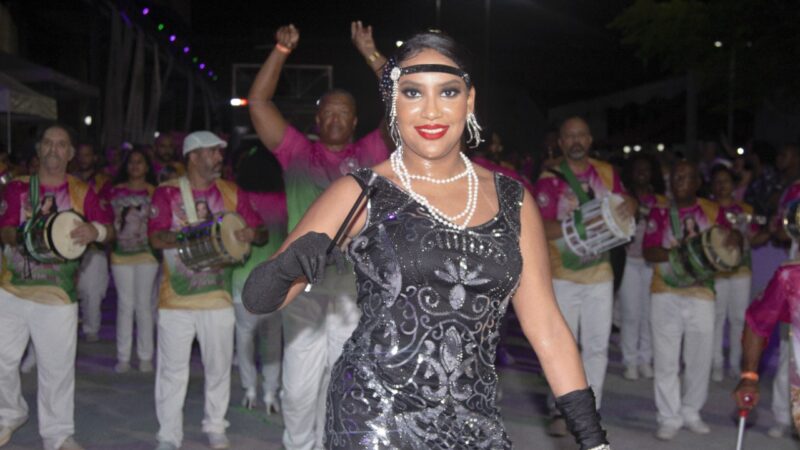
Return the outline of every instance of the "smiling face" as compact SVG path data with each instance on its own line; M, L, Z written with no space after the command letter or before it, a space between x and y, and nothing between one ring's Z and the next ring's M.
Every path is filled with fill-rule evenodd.
M465 81L459 76L441 72L421 72L402 76L398 82L398 93L396 106L398 128L405 148L426 159L439 159L454 151L459 151L461 138L465 128L467 114L474 111L475 89L467 87ZM423 64L437 64L458 67L452 60L431 49L426 49L401 63L401 67L406 67Z

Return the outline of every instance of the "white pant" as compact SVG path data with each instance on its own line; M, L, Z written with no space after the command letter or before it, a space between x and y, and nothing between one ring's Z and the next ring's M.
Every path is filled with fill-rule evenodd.
M276 394L280 386L282 334L281 312L264 315L256 315L251 313L240 303L234 303L236 320L236 353L241 382L244 389L255 391L257 382L257 374L255 356L255 343L258 338L261 358L264 394L271 393Z
M726 317L730 326L729 341L729 366L737 372L740 370L742 350L741 339L744 328L746 310L750 303L750 291L751 279L750 275L730 278L716 278L715 283L716 296L715 305L715 317L713 351L713 366L719 368L724 367L723 344L723 337Z
M35 348L38 367L37 378L37 405L39 429L46 450L56 450L65 439L74 434L74 403L75 367L78 313L76 304L62 305L46 305L19 298L0 288L0 424L14 426L25 421L28 414L28 406L21 394L19 365L30 337Z
M594 284L580 284L558 279L553 279L553 287L559 308L567 324L580 347L582 361L588 383L593 389L596 399L597 409L601 407L603 385L608 361L608 348L612 317L613 303L613 285L612 281Z
M681 427L686 421L695 421L700 419L699 412L707 400L711 366L714 320L714 301L676 295L671 293L652 294L651 314L653 338L655 381L654 379L655 397L659 424L676 427ZM679 374L682 357L685 366L682 382Z
M635 366L652 363L652 333L650 323L650 287L653 270L642 258L630 258L626 260L622 281L617 294L620 307L621 322L620 327L622 357L624 366Z
M101 304L106 294L109 282L108 261L106 254L103 250L89 249L83 257L78 274L77 290L81 305L82 321L82 329L85 334L98 334L101 326Z
M356 294L353 274L338 275L334 268L328 268L324 286L315 286L310 292L301 294L282 311L284 338L284 348L281 401L285 429L283 437L283 444L287 450L309 450L315 448L321 449L323 444L327 395L331 368L340 355L345 341L350 337L361 315L355 301Z
M130 362L131 355L134 319L134 312L137 331L137 354L140 361L149 361L153 359L154 326L152 305L151 300L153 285L159 265L155 263L146 263L144 264L112 264L111 269L118 297L116 326L117 336L117 360L123 362Z
M160 427L157 438L161 442L168 442L180 447L183 437L183 409L189 378L192 343L196 337L199 343L204 370L205 394L204 418L202 422L202 430L206 433L223 433L229 424L225 419L229 402L234 326L235 321L233 308L208 310L192 310L160 309L158 321L158 361L156 375L155 394L156 412Z
M790 399L789 374L790 368L790 356L792 349L789 337L790 325L785 323L780 323L780 334L779 363L772 386L772 402L771 409L776 423L787 426L792 426L792 417Z

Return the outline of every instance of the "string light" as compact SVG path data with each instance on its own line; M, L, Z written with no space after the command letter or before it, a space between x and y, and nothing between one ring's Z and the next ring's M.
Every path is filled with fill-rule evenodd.
M166 26L162 23L159 23L157 27L158 31L163 31L165 27Z
M171 42L175 42L176 40L176 35L172 34L171 36L170 34L169 41Z
M188 54L190 50L190 47L189 46L185 46L184 48L183 46L183 52L184 54Z
M205 63L201 63L200 62L199 67L201 70L205 69L205 65L206 67Z
M147 16L149 14L150 10L148 7L146 7L142 9L142 15Z

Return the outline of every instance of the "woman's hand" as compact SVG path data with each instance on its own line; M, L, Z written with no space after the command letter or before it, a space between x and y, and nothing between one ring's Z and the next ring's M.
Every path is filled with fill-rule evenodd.
M353 43L360 53L366 58L373 54L376 50L376 48L372 33L372 26L364 26L361 21L353 21L351 24L351 38Z

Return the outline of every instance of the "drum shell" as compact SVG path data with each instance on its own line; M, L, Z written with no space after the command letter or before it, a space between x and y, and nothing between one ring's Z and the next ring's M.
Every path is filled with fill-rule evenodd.
M783 220L784 230L788 236L795 240L800 240L800 198L789 203L785 210Z
M55 212L33 218L33 222L27 232L28 235L23 238L25 248L28 254L37 261L44 264L56 264L78 259L82 256L87 246L76 246L82 249L71 257L62 253L58 248L55 238L55 233L69 233L72 229L58 230L54 228L56 221L66 215L85 222L84 216L72 210L64 210L66 211Z
M243 258L233 257L226 247L223 234L223 222L228 215L234 215L243 224L245 223L236 213L217 213L209 220L184 227L178 235L178 256L185 266L194 271L210 270L241 263L246 259L249 252L249 245Z
M579 206L586 237L585 239L579 235L575 212L562 222L562 233L566 246L575 254L586 260L595 259L611 249L629 243L635 232L635 222L632 217L627 220L620 219L616 214L615 208L624 201L622 197L613 194L600 199L594 199Z

